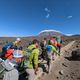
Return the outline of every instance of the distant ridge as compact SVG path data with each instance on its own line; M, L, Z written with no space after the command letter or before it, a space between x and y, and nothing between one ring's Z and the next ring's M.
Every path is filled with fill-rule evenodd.
M60 36L65 35L61 32L56 30L50 30L52 29L48 30L44 30L40 32L39 31L39 36L51 36L56 35L54 36L58 35L62 35Z

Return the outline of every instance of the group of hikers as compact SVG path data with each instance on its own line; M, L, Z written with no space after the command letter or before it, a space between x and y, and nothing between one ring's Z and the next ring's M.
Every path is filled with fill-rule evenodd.
M61 38L61 36L54 36L52 37L48 38L50 39L45 38L41 41L40 41L36 39L34 39L34 40L30 42L28 46L26 45L28 47L23 48L22 45L18 46L19 43L21 43L21 39L19 38L17 38L15 42L8 42L4 47L3 45L2 52L0 54L0 75L4 76L3 77L3 80L23 80L25 79L21 79L22 77L24 78L26 74L26 76L27 76L25 80L31 80L35 80L35 76L37 75L39 64L39 60L41 60L43 62L45 59L47 63L46 62L47 66L46 71L48 74L50 71L51 64L52 60L54 60L56 55L60 56L61 52L60 53L62 41Z

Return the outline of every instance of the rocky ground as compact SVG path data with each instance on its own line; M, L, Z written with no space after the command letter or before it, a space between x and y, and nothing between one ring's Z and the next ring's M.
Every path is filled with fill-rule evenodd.
M52 70L51 73L42 77L42 80L80 80L80 59L77 58L73 59L71 53L72 55L72 51L76 51L77 49L77 51L80 55L80 41L78 40L79 41L75 41L73 45L66 51L64 49L64 52L61 57L58 58L53 64Z
M53 63L52 70L50 74L44 75L41 77L41 80L80 80L80 60L78 59L75 60L71 58L72 51L75 51L73 50L77 51L76 50L79 52L77 53L80 53L80 51L78 51L77 49L79 49L80 50L80 39L79 41L80 37L80 36L76 36L71 38L69 37L67 37L64 39L63 46L67 45L68 43L73 41L74 40L78 40L74 42L74 43L70 48L68 47L70 46L66 47L70 49L66 50L64 48L63 54L62 52L62 56L61 56L54 62ZM27 43L28 44L29 41L35 38L22 38L22 44L24 47ZM5 38L1 38L0 41L2 41L3 45L5 43L6 39L7 38L3 39ZM7 40L12 41L16 40L12 38L9 39L8 37ZM2 46L0 43L0 48L1 50Z

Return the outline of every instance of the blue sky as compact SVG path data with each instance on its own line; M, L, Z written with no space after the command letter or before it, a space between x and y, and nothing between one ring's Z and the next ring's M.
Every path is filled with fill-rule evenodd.
M65 34L80 34L80 0L0 0L0 36L22 36L37 35L40 31L48 29L53 29L63 32Z

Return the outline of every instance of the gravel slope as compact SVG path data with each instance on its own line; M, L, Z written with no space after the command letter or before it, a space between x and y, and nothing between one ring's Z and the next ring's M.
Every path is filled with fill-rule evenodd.
M80 41L75 41L71 47L67 50L64 49L63 53L64 52L62 56L60 57L58 57L60 58L56 60L53 64L52 70L50 74L44 76L43 79L44 80L80 80L80 60L76 60L70 59L72 51L75 50L80 49ZM70 46L71 45L67 46L66 48Z

